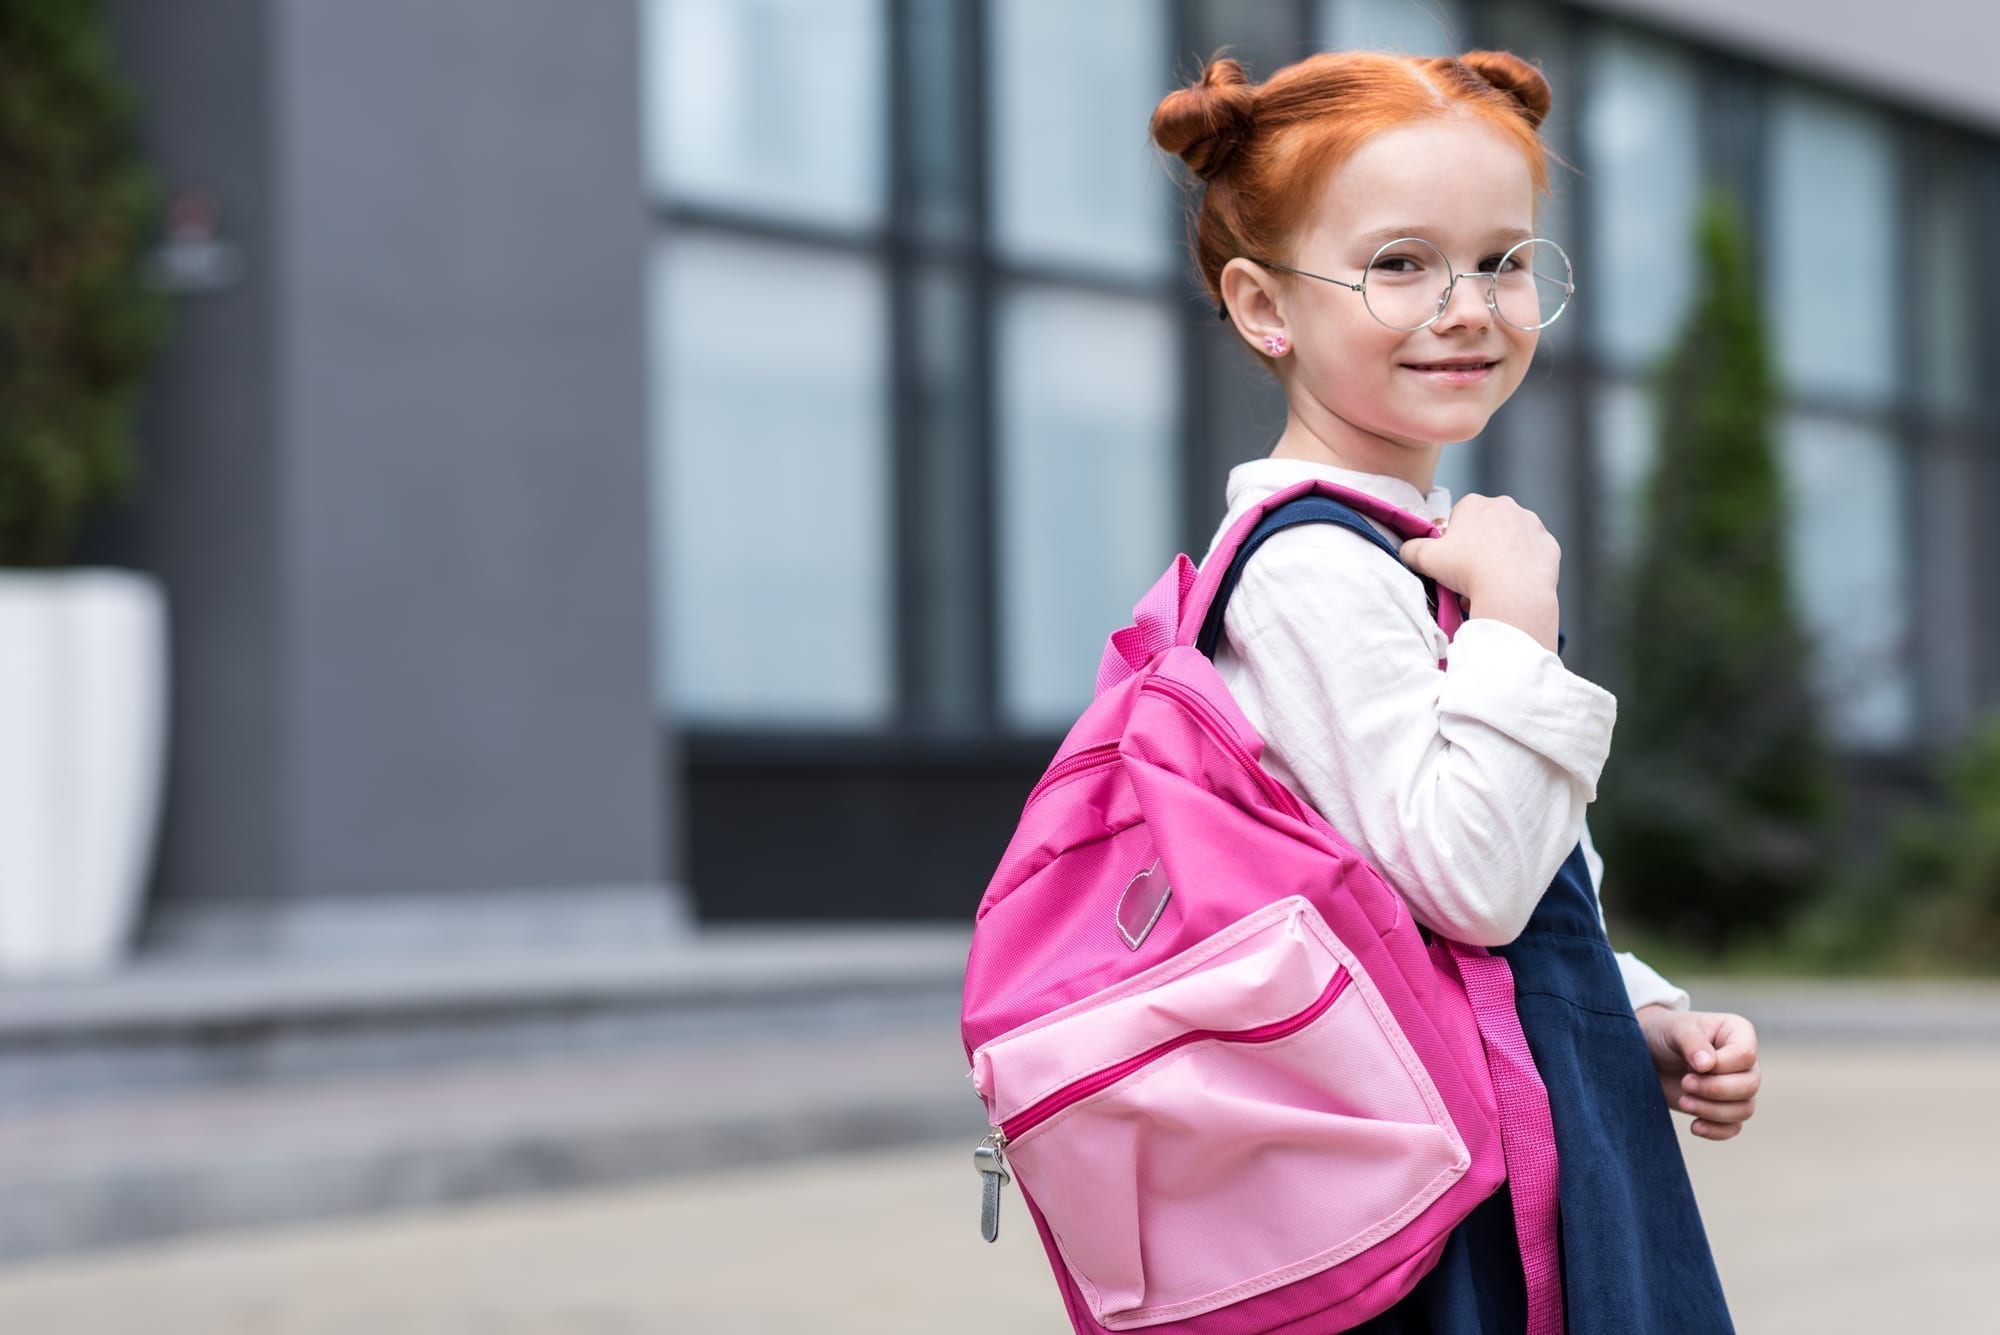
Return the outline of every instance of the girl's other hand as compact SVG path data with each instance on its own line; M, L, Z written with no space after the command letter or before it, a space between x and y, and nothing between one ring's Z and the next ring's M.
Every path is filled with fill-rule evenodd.
M1473 494L1463 497L1451 510L1442 537L1409 539L1400 549L1403 561L1419 573L1462 595L1468 615L1511 623L1554 652L1560 615L1557 595L1561 550L1536 515L1509 498Z
M1736 1136L1753 1113L1761 1082L1755 1029L1747 1019L1736 1014L1677 1011L1662 1005L1647 1005L1636 1012L1670 1108L1693 1115L1692 1133L1715 1141Z

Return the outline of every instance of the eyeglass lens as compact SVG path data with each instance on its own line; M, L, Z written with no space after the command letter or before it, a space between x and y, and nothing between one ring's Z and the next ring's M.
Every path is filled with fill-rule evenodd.
M1418 238L1406 238L1388 243L1375 254L1364 277L1362 294L1371 313L1382 323L1396 329L1412 330L1424 327L1441 315L1450 292L1453 272L1444 254L1433 244ZM1491 275L1492 303L1500 319L1523 331L1543 328L1561 314L1568 301L1572 276L1568 258L1554 242L1536 239L1480 260L1477 272Z

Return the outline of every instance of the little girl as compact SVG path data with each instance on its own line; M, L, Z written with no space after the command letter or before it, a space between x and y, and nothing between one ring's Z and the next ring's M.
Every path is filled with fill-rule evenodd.
M1732 1328L1667 1108L1694 1114L1694 1135L1727 1140L1752 1113L1759 1082L1755 1030L1740 1016L1690 1011L1688 994L1607 942L1597 893L1603 870L1584 825L1615 721L1614 697L1566 669L1558 655L1558 545L1534 515L1505 497L1452 497L1432 483L1442 447L1476 436L1526 375L1541 329L1565 310L1574 281L1564 252L1534 232L1549 169L1538 131L1552 93L1535 67L1499 51L1421 59L1354 51L1311 56L1252 86L1235 60L1218 59L1155 110L1152 137L1203 181L1191 246L1209 295L1285 389L1288 422L1270 455L1232 470L1221 537L1247 508L1303 478L1324 477L1435 521L1444 535L1402 545L1403 566L1357 534L1326 523L1288 527L1261 546L1227 605L1216 667L1266 741L1263 762L1372 862L1426 927L1505 956L1515 976L1520 1018L1550 1099L1560 1159L1561 1247L1567 1329L1577 1335L1712 1335ZM1525 1328L1525 1288L1505 1188L1460 1224L1437 1266L1402 1302L1361 1328L1373 1332L1500 1332ZM1448 644L1427 605L1424 576L1460 594L1469 619Z

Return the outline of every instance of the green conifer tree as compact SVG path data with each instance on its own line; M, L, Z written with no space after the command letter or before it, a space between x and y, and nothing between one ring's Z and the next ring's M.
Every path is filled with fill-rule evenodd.
M1644 536L1625 588L1619 721L1601 802L1611 906L1713 950L1746 931L1779 928L1821 888L1829 867L1828 837L1837 799L1832 763L1819 728L1805 639L1796 619L1786 558L1784 493L1773 438L1777 397L1750 247L1734 207L1711 198L1698 219L1699 287L1689 321L1659 377L1659 452L1644 504Z
M0 0L0 566L54 567L70 560L82 523L95 507L124 493L137 473L132 424L135 400L162 333L165 301L144 282L143 251L157 214L157 193L134 144L132 102L113 64L98 0Z

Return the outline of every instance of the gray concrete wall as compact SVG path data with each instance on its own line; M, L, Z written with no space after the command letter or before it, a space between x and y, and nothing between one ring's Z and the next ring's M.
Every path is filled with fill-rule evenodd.
M1781 69L1827 79L1976 129L2000 133L2000 80L1994 76L1994 52L2000 49L2000 7L1989 0L1905 0L1895 4L1866 0L1580 0L1586 7L1641 20L1661 30L1763 60Z
M155 900L198 894L236 896L264 895L287 882L289 840L279 778L288 768L279 610L285 577L276 503L283 452L275 446L277 407L274 381L273 160L267 13L263 0L218 0L195 7L158 5L151 0L114 0L106 7L117 54L143 102L142 139L156 169L170 189L201 189L219 208L222 235L244 243L244 278L233 288L177 300L173 332L143 408L139 434L141 478L137 497L99 526L83 557L152 570L165 584L170 614L170 747Z
M640 180L637 20L634 4L557 5L527 0L237 0L195 7L120 0L113 14L171 185L245 178L245 201L225 218L250 260L246 283L231 293L189 299L148 420L153 476L121 543L136 562L167 573L176 611L174 790L156 906L265 909L288 902L448 904L453 893L622 887L664 899L670 774L653 705L643 300L648 224Z
M288 467L279 498L295 597L284 606L298 757L285 801L296 838L293 889L304 894L658 879L661 808L657 729L652 712L643 290L648 229L641 191L637 17L633 4L554 5L533 0L288 0L273 7L277 122L282 126L280 367Z

